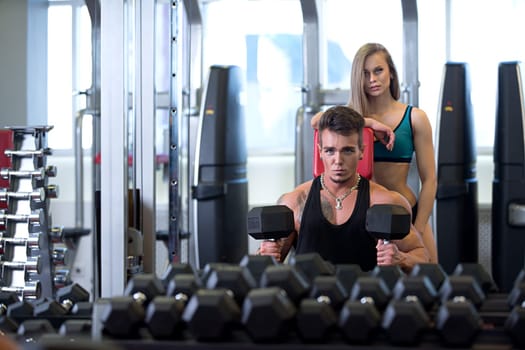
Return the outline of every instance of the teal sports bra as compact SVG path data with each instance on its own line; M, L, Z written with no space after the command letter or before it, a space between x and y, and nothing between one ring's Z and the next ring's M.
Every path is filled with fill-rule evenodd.
M403 162L410 163L412 159L414 151L414 146L413 133L411 119L411 114L412 106L408 105L401 121L394 129L395 137L394 147L393 147L392 151L388 151L385 146L379 140L374 141L374 161L379 162Z

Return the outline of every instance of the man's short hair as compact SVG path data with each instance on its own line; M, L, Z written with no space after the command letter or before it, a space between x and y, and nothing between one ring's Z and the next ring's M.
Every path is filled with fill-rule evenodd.
M353 109L347 106L338 105L331 107L324 112L321 117L318 126L319 134L321 134L323 130L327 129L341 135L348 136L355 132L357 132L359 136L359 140L358 144L361 149L362 147L362 133L365 122L363 116Z

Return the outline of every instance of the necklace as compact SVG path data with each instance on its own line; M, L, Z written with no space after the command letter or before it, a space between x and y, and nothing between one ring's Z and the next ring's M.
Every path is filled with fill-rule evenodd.
M340 210L343 208L342 203L343 200L348 196L355 190L357 189L361 178L359 174L357 174L357 180L355 185L353 186L346 192L341 196L338 197L333 194L326 186L324 182L324 173L322 173L320 178L321 186L323 190L326 190L329 195L334 198L336 202L336 206L334 207L338 210Z

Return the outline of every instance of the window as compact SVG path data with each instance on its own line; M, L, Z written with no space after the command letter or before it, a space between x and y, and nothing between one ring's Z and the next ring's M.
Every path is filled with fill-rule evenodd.
M91 43L91 23L87 9L81 2L58 1L49 3L48 18L48 125L54 125L53 134L61 137L49 137L49 145L53 150L72 149L73 145L74 125L74 118L79 111L86 107L86 100L83 93L91 87L92 74ZM91 147L91 119L85 117L83 133L83 147Z

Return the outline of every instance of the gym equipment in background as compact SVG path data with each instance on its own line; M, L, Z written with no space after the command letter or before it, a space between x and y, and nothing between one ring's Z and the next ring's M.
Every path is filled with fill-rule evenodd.
M245 136L244 110L241 102L242 84L242 77L240 68L236 66L211 66L200 117L195 162L194 185L192 189L192 197L194 201L194 232L192 236L195 265L201 267L210 262L237 262L248 252L248 239L246 227L246 218L248 207L247 152Z
M501 289L508 291L512 288L515 276L523 268L525 253L525 158L524 131L525 123L524 98L522 85L523 77L519 62L503 62L499 64L497 112L495 127L494 154L494 175L492 193L492 271L494 279Z
M435 207L436 234L439 263L447 273L451 273L457 264L461 262L478 262L478 185L476 175L476 151L472 110L470 96L470 84L469 69L467 63L447 63L444 68L444 82L442 87L441 106L438 123L436 142L437 176L438 180Z

